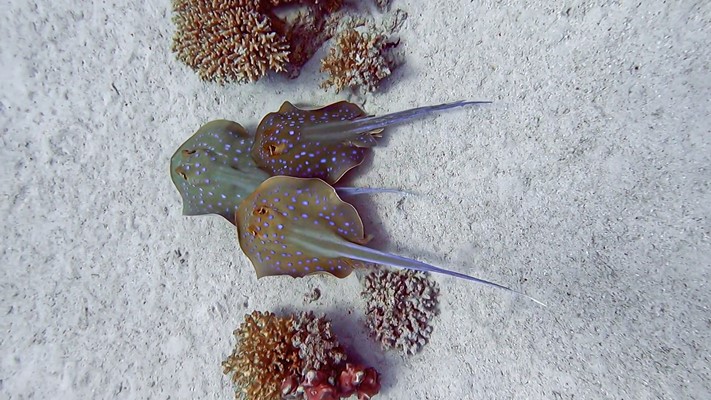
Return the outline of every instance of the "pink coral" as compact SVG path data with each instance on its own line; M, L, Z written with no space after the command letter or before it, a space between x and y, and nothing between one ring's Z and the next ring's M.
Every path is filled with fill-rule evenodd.
M347 363L336 372L335 377L322 371L310 370L303 377L302 382L298 385L295 375L285 379L282 385L282 394L285 399L326 400L336 400L349 397L355 394L359 400L368 400L380 392L379 373L373 368Z
M359 400L366 400L370 399L379 392L381 387L379 379L379 375L374 368L365 368L364 366L348 363L345 368L340 374L338 382L339 390L342 397L347 397L355 393Z

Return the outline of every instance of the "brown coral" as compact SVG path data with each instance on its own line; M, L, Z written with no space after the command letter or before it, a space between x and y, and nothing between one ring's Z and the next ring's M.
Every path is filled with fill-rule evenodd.
M376 90L381 80L390 75L394 63L388 52L395 45L388 42L384 35L370 31L362 33L351 27L346 29L337 36L334 46L329 51L327 56L321 61L321 71L329 74L328 78L320 85L325 88L335 86L337 92L347 87L358 87L371 92Z
M293 335L292 318L277 317L272 313L255 312L245 316L245 320L234 333L238 343L233 352L222 364L224 374L232 374L232 380L238 387L235 398L252 400L263 399L279 399L282 382L289 377L300 373L302 363L297 350L291 343Z
M384 349L395 348L401 351L403 355L413 354L419 351L428 341L432 331L431 320L438 312L437 307L439 290L437 284L423 272L378 269L372 272L366 276L362 293L365 298L367 307L366 314L366 323L371 333L381 344Z
M331 37L341 15L338 11L342 5L341 0L173 0L175 31L172 48L178 59L195 70L203 80L223 82L255 82L270 71L281 72L287 71L291 77L297 76L300 69L323 43ZM282 7L291 5L306 6L306 12L297 11L296 16L290 15L280 17L274 12Z
M172 49L176 54L178 59L197 71L202 79L210 81L227 82L231 81L242 82L256 81L270 71L284 71L288 61L289 47L284 36L276 33L270 17L258 11L261 2L257 0L173 0L175 14L173 20L176 26Z

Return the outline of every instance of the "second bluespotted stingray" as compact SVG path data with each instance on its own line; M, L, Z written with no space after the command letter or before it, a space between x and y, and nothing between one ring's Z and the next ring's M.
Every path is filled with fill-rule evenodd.
M366 246L372 237L365 235L363 224L355 208L341 199L332 186L320 179L276 176L266 180L241 203L237 211L236 222L240 246L251 261L258 277L273 275L288 275L294 277L301 277L314 274L328 274L341 278L348 276L355 268L366 268L370 263L383 264L398 268L444 274L530 297L517 291L495 283L412 259L374 249Z
M369 116L356 104L342 101L314 110L301 109L285 101L278 111L266 115L257 128L251 154L257 165L272 175L283 175L306 178L319 178L331 184L335 183L347 172L363 162L367 150L377 144L376 139L386 127L403 123L451 108L491 103L487 101L461 101L411 109L380 116Z

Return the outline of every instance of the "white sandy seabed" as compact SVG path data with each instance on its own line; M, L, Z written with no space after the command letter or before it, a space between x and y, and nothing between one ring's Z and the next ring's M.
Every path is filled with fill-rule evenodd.
M295 81L273 75L253 85L215 85L201 82L194 73L176 61L169 48L173 29L169 1L37 2L10 0L2 7L0 24L2 89L0 93L2 249L0 256L0 398L201 398L231 399L233 387L219 367L235 343L231 333L251 310L326 312L344 344L382 372L382 399L709 399L711 390L710 238L711 78L711 3L706 1L644 2L570 1L553 6L551 2L393 1L410 14L399 35L405 61L379 93L356 97L319 90L318 62L314 59ZM253 130L262 116L286 101L320 106L346 98L361 102L369 113L382 113L465 98L494 100L493 106L457 110L388 130L382 146L347 183L362 186L395 187L422 193L418 196L377 195L358 202L378 248L432 262L520 289L548 303L547 309L499 291L440 275L441 309L429 346L409 359L382 352L365 334L360 286L355 275L343 280L325 277L257 279L229 224L218 217L182 217L180 197L169 179L168 162L174 150L205 121L222 117L236 120ZM302 299L316 287L324 294L315 304Z

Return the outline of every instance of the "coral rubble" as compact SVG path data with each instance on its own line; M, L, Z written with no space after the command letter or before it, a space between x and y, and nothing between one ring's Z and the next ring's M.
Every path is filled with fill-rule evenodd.
M404 355L414 354L419 351L428 341L432 331L431 320L438 312L437 308L439 289L435 281L431 280L427 274L420 272L379 269L372 272L365 277L363 295L366 301L366 323L371 333L381 344L384 349L396 348Z
M239 328L234 333L238 343L233 352L223 363L224 374L231 374L233 382L237 385L236 398L247 400L291 399L296 400L334 400L348 397L355 394L359 400L369 399L380 391L379 375L375 369L345 362L346 354L331 329L331 322L323 316L317 317L312 313L302 313L296 316L278 317L272 313L255 312L247 316Z
M327 56L321 61L321 71L326 72L329 76L321 85L325 88L334 86L337 92L347 87L353 88L357 87L372 92L376 90L381 80L390 75L394 62L388 51L396 44L389 43L385 35L372 31L360 32L354 28L350 27L341 32L335 40L335 45L329 49Z

